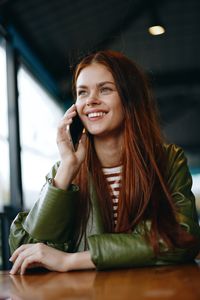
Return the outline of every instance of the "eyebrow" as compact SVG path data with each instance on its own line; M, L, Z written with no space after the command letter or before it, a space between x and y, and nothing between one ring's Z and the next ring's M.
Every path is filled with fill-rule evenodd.
M99 87L101 87L106 84L111 84L115 85L115 83L110 81L103 81L105 82L101 82L96 85ZM76 89L83 88L87 88L87 86L85 85L80 85L76 87L78 88Z

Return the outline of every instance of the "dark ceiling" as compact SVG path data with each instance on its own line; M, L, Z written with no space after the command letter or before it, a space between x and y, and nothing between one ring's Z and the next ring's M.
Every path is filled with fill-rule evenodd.
M163 122L165 133L170 140L181 145L190 152L197 153L198 159L200 155L200 136L199 132L200 126L200 46L200 0L173 0L169 1L143 0L103 0L99 1L91 0L14 0L0 0L1 6L1 22L6 27L13 26L57 83L65 101L70 94L70 81L71 75L70 68L85 54L98 49L111 49L121 51L137 62L151 75ZM147 30L153 13L157 14L166 28L166 34L158 36L151 36Z

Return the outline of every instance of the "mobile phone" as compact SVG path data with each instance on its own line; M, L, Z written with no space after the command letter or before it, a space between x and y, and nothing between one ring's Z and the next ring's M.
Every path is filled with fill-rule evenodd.
M69 127L69 134L70 134L74 149L76 152L78 145L79 141L83 132L84 126L80 118L77 113L77 115L73 118L73 120Z

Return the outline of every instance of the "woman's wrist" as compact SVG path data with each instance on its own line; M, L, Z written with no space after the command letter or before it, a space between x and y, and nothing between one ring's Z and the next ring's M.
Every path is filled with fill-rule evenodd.
M72 180L74 175L74 171L72 167L69 163L62 163L62 161L57 171L56 175L54 179L54 186L61 189L66 190L69 186Z
M82 252L78 252L69 254L69 256L66 256L66 271L79 270L90 269L94 269L96 268L94 264L91 259L91 256L89 251L86 251Z

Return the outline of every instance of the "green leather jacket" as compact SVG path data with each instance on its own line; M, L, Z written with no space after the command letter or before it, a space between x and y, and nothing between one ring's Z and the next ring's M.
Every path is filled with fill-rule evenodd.
M105 233L99 208L96 194L91 181L90 187L90 191L92 203L92 211L88 222L86 236L91 257L98 270L104 269L121 268L140 266L161 265L187 262L193 260L199 251L199 245L190 249L182 249L178 248L170 250L161 238L159 242L161 255L156 256L151 245L146 238L146 232L150 232L151 220L144 220L134 228L133 233ZM46 177L46 182L42 189L38 200L33 207L30 212L20 212L11 225L9 242L12 253L20 244L42 242L53 247L67 252L71 252L75 251L71 242L73 231L73 223L76 217L76 201L79 190L77 186L72 185L69 191L65 191L54 187L49 183L49 179L55 176L59 163L53 166L50 172ZM187 166L187 162L182 149L174 145L170 144L165 146L169 158L167 174L168 181L174 201L179 211L177 216L180 223L188 231L200 239L200 231L195 204L194 196L191 191L192 180ZM82 252L84 242L83 240L78 250Z

